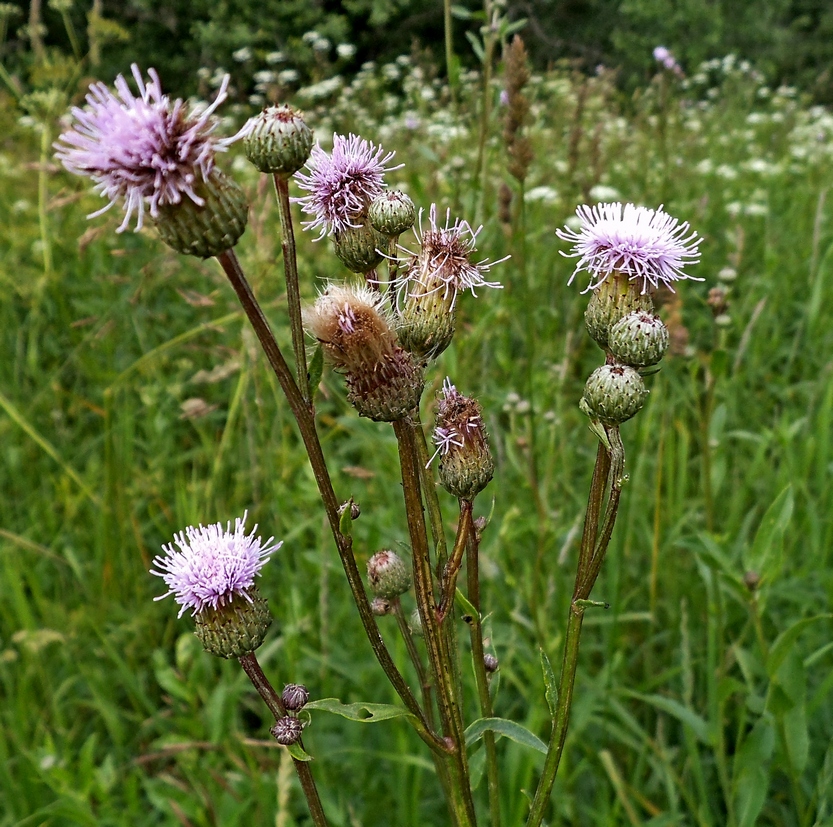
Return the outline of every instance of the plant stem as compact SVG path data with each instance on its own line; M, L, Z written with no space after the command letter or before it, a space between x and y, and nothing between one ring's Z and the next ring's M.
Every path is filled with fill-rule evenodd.
M307 369L305 343L301 314L299 283L295 242L289 198L288 180L275 173L273 179L277 198L281 229L281 241L288 306L298 386L307 405L311 405L313 389L310 389Z
M432 750L446 754L449 748L431 729L419 704L392 659L379 632L375 617L372 612L353 553L351 536L340 533L338 504L315 426L314 414L306 404L260 307L247 281L233 250L228 250L217 257L237 294L286 397L299 428L345 573L364 628L374 653L383 670L406 707L416 717L416 731Z
M276 722L287 715L286 709L281 698L264 674L254 652L242 656L238 659L242 667L264 701L271 711ZM292 759L314 823L318 827L329 827L323 808L308 762L293 758Z
M450 607L454 601L457 579L462 563L463 556L472 530L472 501L460 500L460 518L456 538L451 557L444 567L440 583L441 589L441 601L438 610L438 616L441 624L443 622Z
M436 572L439 580L448 557L447 547L438 495L433 473L429 465L429 453L427 441L417 408L413 413L415 444L420 466L420 472L423 492L429 517L429 521L436 554Z
M456 60L453 49L453 36L451 6L451 0L444 0L444 14L445 54L449 87L452 103L456 107L457 66L456 68Z
M618 508L624 462L624 452L618 426L606 426L605 430L610 446L609 450L600 442L592 478L573 595L570 607L560 679L557 705L543 770L530 810L526 827L540 827L556 776L565 743L572 701L585 605L580 602L587 599L599 574L610 539ZM599 533L599 518L608 480L612 483L601 531Z
M467 555L467 596L470 603L475 607L476 613L469 624L474 672L477 688L481 717L490 718L494 716L485 664L481 615L481 608L479 574L479 537L476 529L468 532ZM494 731L486 731L483 736L486 759L486 768L490 814L490 827L500 827L501 821L499 780L495 738ZM463 502L461 500L461 522L463 518Z
M451 796L450 805L460 827L475 827L476 819L469 781L466 749L459 698L456 691L457 684L452 673L454 666L449 655L448 639L443 636L438 616L431 571L424 514L420 488L420 470L413 425L403 420L392 422L398 445L405 503L412 549L415 593L431 669L434 680L443 733L455 749L448 759Z

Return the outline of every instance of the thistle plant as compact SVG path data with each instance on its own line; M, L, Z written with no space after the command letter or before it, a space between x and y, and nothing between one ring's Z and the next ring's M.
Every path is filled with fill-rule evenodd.
M503 722L495 717L492 681L500 663L484 642L479 566L480 542L488 521L474 515L478 499L496 474L481 404L445 378L436 406L436 422L429 436L419 414L427 376L456 333L456 315L465 293L501 286L489 273L500 262L477 257L478 229L432 203L424 228L420 210L412 246L398 243L418 215L409 197L386 187L394 154L357 135L334 136L330 154L316 144L302 114L286 106L267 108L232 138L216 138L215 110L226 94L226 82L212 105L193 109L164 95L154 70L146 81L134 65L135 95L124 77L116 81L116 93L97 83L56 145L56 155L71 173L89 176L108 204L94 216L118 204L125 210L120 232L149 215L163 241L180 253L217 259L242 305L297 424L356 609L374 655L401 702L387 717L404 716L429 749L454 827L475 827L479 813L472 787L466 735L471 703L465 696L459 639L461 615L467 624L486 768L489 821L500 826L500 771L495 733ZM545 815L567 734L582 622L612 534L625 476L620 424L638 413L648 397L644 376L660 360L669 340L666 328L653 313L652 291L688 277L683 268L697 261L699 237L664 212L631 205L603 204L579 209L580 231L558 231L579 260L573 275L587 271L593 295L586 316L588 331L605 351L605 362L589 378L580 404L600 442L588 502L549 747L527 824L538 827ZM312 710L332 708L331 701L310 700L308 688L290 682L279 694L254 655L273 623L266 599L254 581L281 544L246 532L246 514L234 523L187 528L155 558L151 573L162 578L183 613L190 610L207 653L238 660L275 719L269 733L290 750L315 825L328 824L302 740ZM383 549L369 557L366 585L355 558L351 523L361 514L356 503L336 497L316 418L316 380L306 366L308 344L344 379L347 400L359 414L393 430L397 445L410 548L404 552ZM243 137L248 159L274 180L280 218L286 291L286 317L292 333L294 372L272 331L234 250L245 228L248 207L243 191L217 168L215 154ZM359 278L328 281L315 301L302 307L289 189L292 180L303 194L293 199L309 217L305 229L332 239L337 258ZM413 691L378 627L393 615L419 686ZM457 502L455 538L449 547L436 479ZM409 616L402 602L412 594L417 607ZM376 270L387 261L387 280Z

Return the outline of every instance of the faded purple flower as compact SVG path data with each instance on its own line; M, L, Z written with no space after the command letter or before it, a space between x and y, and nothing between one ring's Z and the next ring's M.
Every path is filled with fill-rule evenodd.
M471 261L471 255L476 252L476 239L482 228L473 229L467 221L457 219L451 224L450 209L446 213L445 226L438 225L436 204L432 204L429 211L430 229L423 230L422 223L423 210L419 214L418 226L415 233L421 246L420 252L412 258L402 286L410 295L424 295L441 291L444 300L450 297L452 310L459 292L469 290L476 296L475 290L482 287L502 288L501 283L488 281L484 277L493 266L507 260L510 255L491 263L487 258L475 263Z
M93 83L86 98L87 107L72 109L73 123L54 144L56 156L71 173L92 177L97 192L109 200L109 204L87 217L99 216L123 198L126 217L117 231L125 231L135 211L137 215L136 231L142 227L145 206L155 218L160 205L180 203L184 195L201 206L203 202L194 189L198 174L205 181L214 169L214 152L225 150L242 132L231 138L219 139L212 136L218 122L213 116L215 110L227 97L228 75L224 78L216 99L209 107L195 107L186 112L186 103L180 99L172 101L162 93L159 77L154 69L148 69L149 82L145 82L137 65L130 67L140 95L135 97L125 79L121 74L115 81L116 95L103 83Z
M642 280L642 293L646 292L649 286L656 288L660 282L669 287L673 281L685 279L701 280L683 273L683 267L699 261L700 253L698 247L702 240L695 232L691 231L688 222L681 223L660 208L654 209L617 202L578 206L576 213L582 224L578 231L567 229L555 232L560 239L574 243L572 251L561 255L580 258L568 283L582 270L590 273L590 283L584 292L595 289L613 272L626 274L630 280Z
M438 409L437 420L445 424L438 424L433 431L432 440L437 449L430 459L426 467L439 455L445 456L455 448L464 448L465 438L478 430L482 425L479 405L461 394L447 376L443 383Z
M313 220L304 223L306 229L321 229L320 237L361 225L364 216L371 202L385 190L384 173L402 166L387 166L396 153L385 153L384 149L353 134L345 137L334 133L332 154L328 154L316 143L306 166L310 174L295 173L299 187L310 195L294 199Z
M169 590L154 600L160 600L172 594L181 607L179 618L190 608L194 616L207 607L217 609L231 602L236 594L251 602L248 591L254 584L254 580L272 553L281 547L282 542L273 543L273 536L263 543L260 537L255 537L257 524L249 534L245 534L246 511L243 517L236 519L233 533L230 521L224 530L221 523L188 528L174 537L174 542L163 546L164 555L155 556L150 574L162 577Z

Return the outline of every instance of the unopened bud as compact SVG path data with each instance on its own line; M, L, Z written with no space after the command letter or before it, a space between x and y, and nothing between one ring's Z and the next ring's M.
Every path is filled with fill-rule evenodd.
M246 593L248 600L244 596L240 596L216 608L207 606L195 615L196 628L195 633L206 651L216 656L226 658L237 658L255 651L262 643L272 620L266 600L261 596L256 586L251 586Z
M305 706L309 699L309 692L305 686L296 684L287 684L284 688L282 694L282 700L286 709L292 712L296 712L300 710Z
M337 256L347 269L355 273L364 274L368 273L379 265L384 257L381 250L388 248L387 238L376 231L368 222L354 227L348 227L335 233L333 237L334 250Z
M610 328L608 346L611 353L620 363L636 367L645 367L657 364L662 358L668 348L669 340L668 329L659 317L643 311L639 311L626 315Z
M587 415L606 424L613 425L619 424L633 417L642 407L648 392L640 375L635 369L629 366L616 364L606 365L596 369L587 380L580 406Z
M383 550L376 553L368 560L367 569L370 588L375 595L384 599L392 600L398 597L409 589L411 585L411 575L404 560L394 552L389 550Z
M414 203L408 195L398 190L387 190L377 197L370 205L368 215L371 224L375 230L387 237L396 237L413 226L415 219L415 210Z
M487 652L484 656L484 665L486 672L490 674L496 672L499 668L499 662L496 656Z
M717 317L726 313L729 307L729 303L727 298L728 294L728 290L722 286L717 286L710 289L707 298L707 303L711 309L713 315Z
M371 602L371 609L374 615L379 616L384 616L392 613L392 606L390 601L381 597L375 597Z
M747 570L743 576L743 584L751 593L757 590L760 584L761 578L759 573L753 570Z
M270 732L278 743L285 746L289 746L296 743L300 740L303 729L303 723L296 717L287 716L277 720L275 724L270 730Z
M348 502L344 502L339 506L338 511L340 517L346 510L349 503L351 514L351 519L355 520L359 518L361 514L361 509L359 504L351 500Z
M154 222L162 240L179 253L205 258L216 256L234 247L245 229L247 221L248 202L244 192L232 179L215 169L207 180L196 179L193 183L194 194L203 202L199 204L185 196L178 203L160 204Z
M260 114L250 120L250 127L244 139L244 146L247 157L261 172L274 174L287 179L303 166L309 157L313 142L313 134L300 113L286 104L265 108Z
M639 311L653 313L653 301L649 294L640 292L637 282L631 282L625 275L613 274L607 278L594 290L585 312L585 321L587 329L592 338L603 348L607 348L610 330L622 318L633 312Z

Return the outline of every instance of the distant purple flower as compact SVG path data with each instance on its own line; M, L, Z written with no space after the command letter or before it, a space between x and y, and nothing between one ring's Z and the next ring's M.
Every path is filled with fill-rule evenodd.
M201 206L203 202L194 189L198 174L206 181L214 168L214 152L225 150L242 132L232 138L218 139L211 136L217 125L213 112L227 96L228 76L224 78L215 101L206 108L195 107L186 113L186 103L179 99L172 102L163 92L155 69L148 69L149 81L145 82L137 65L130 67L140 95L135 97L125 79L121 74L115 81L116 95L103 83L93 83L86 98L87 107L71 109L75 123L55 142L56 156L71 173L90 176L96 184L95 189L110 202L88 218L100 215L122 199L125 203L125 217L118 231L126 230L134 211L137 215L136 231L141 228L146 204L152 217L157 217L159 205L180 203L185 195Z
M700 255L698 247L702 240L689 226L688 222L681 223L663 211L661 207L656 210L618 202L578 206L576 213L582 223L579 232L569 229L557 231L558 238L574 243L572 251L563 255L580 258L569 282L582 270L590 273L590 283L584 292L598 287L612 273L617 272L627 275L630 280L642 280L642 292L646 292L649 286L656 288L660 282L669 287L674 281L693 277L683 273L684 266L698 262Z
M368 206L385 189L384 173L400 167L386 166L394 156L395 152L385 153L384 149L353 134L345 137L334 133L332 154L328 154L317 144L313 148L310 158L306 165L309 175L299 172L295 174L299 187L311 194L294 200L301 204L304 212L315 217L304 225L306 229L321 229L320 237L360 225Z
M476 296L475 290L482 287L501 288L501 283L488 281L484 277L493 266L507 260L509 256L493 262L484 259L476 263L471 261L471 255L476 252L476 239L482 228L473 229L467 221L457 219L452 223L448 209L444 226L440 226L437 220L437 204L432 204L429 211L430 229L422 230L422 209L419 215L418 226L415 232L422 249L411 261L403 286L406 291L413 282L418 282L418 286L411 289L420 294L442 291L443 299L450 297L453 308L458 292L469 290Z
M670 52L666 47L662 46L656 46L653 51L653 57L657 62L662 63L671 56Z
M671 51L663 46L657 46L653 51L653 57L663 68L680 76L683 76L683 71Z
M164 555L155 556L150 574L162 577L170 591L154 599L159 601L170 595L181 605L180 617L190 608L193 616L208 607L217 609L231 602L236 594L252 602L247 592L254 584L254 580L272 553L281 547L282 541L274 544L272 536L263 544L260 537L255 537L256 525L248 535L244 534L247 511L243 517L236 519L233 533L229 521L224 531L221 523L188 528L173 538L180 551L174 550L174 543L163 546Z

